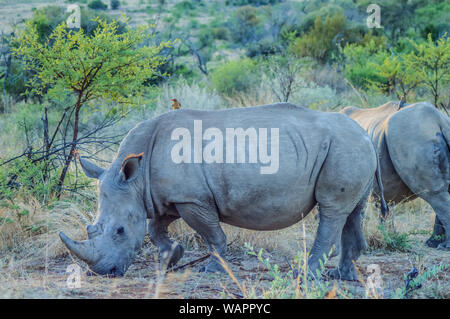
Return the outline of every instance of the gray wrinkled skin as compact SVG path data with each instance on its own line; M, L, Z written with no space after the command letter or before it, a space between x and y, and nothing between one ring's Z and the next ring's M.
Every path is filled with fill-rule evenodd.
M72 252L87 262L92 270L99 274L122 275L132 261L144 238L145 219L149 218L148 233L152 242L159 247L163 262L172 266L182 257L183 248L168 237L167 226L179 217L201 235L211 250L225 257L226 239L219 222L254 230L276 230L295 224L304 217L318 204L320 220L309 263L312 274L319 268L319 260L330 253L335 243L340 241L342 253L339 268L329 273L331 277L357 281L357 273L352 263L366 246L361 227L361 217L374 180L377 164L376 152L371 140L360 126L343 114L319 112L285 103L271 105L216 111L177 110L137 124L122 142L116 159L108 169L104 170L81 158L82 167L88 176L98 178L100 183L100 214L96 224L88 227L89 239L82 242L73 241L61 233L61 239ZM171 149L178 141L171 141L171 133L176 128L184 127L193 132L193 120L203 120L203 132L209 127L219 128L225 134L225 128L279 128L279 171L274 174L260 174L260 164L201 164L173 163L170 156ZM214 256L204 270L213 272L223 270ZM122 161L127 155L142 153L143 157ZM210 141L203 141L204 147ZM122 226L123 232L117 233Z
M431 247L437 247L443 249L450 249L450 236L444 234L450 234L450 153L449 149L450 141L450 119L435 108L432 104L424 102L412 104L399 109L398 103L390 102L377 108L369 109L360 109L352 106L344 108L341 112L345 113L357 122L367 131L378 148L380 158L381 172L385 198L394 204L399 202L421 197L431 205L436 214L435 224L433 233L426 243ZM375 192L379 194L379 190L375 188Z

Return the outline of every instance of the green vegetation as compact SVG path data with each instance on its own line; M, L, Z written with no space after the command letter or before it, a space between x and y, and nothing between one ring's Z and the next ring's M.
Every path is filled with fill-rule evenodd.
M411 250L412 244L408 233L400 233L392 227L386 226L385 224L381 224L377 227L382 234L385 246L385 249L393 251L397 251L406 252Z
M396 289L392 297L394 299L404 299L408 297L412 290L420 288L423 284L431 279L440 277L438 276L444 273L450 269L450 264L438 264L440 265L435 265L428 269L422 274L418 275L416 278L412 279L410 283L408 288L404 287ZM405 274L403 279L406 281L407 275Z
M164 48L169 47L169 42L164 42L157 46L140 46L147 36L142 28L135 30L130 28L124 33L118 33L118 26L116 22L109 23L98 19L98 27L91 36L86 35L82 29L76 32L68 31L64 23L57 26L46 42L41 44L38 31L34 24L28 23L26 28L14 41L16 45L13 50L14 56L22 58L26 69L33 71L34 75L27 83L28 93L53 100L59 100L66 95L73 95L75 100L72 106L65 107L61 117L60 124L69 113L68 120L73 114L72 142L59 178L57 192L60 194L69 166L73 158L79 139L80 112L94 100L102 100L107 103L114 102L118 105L106 110L106 114L115 114L118 110L124 111L124 107L138 104L146 81L150 80L158 74L158 69L163 61L157 54ZM44 136L46 153L45 160L49 160L48 156L52 151L54 138L61 126L57 126L51 139L47 132Z
M314 22L314 26L309 29L309 31L302 36L294 40L291 46L292 53L302 57L307 56L312 57L320 62L325 63L330 57L333 46L336 46L335 37L345 31L346 23L346 18L342 13L334 16L327 16L324 22L322 20L318 15Z
M111 9L115 10L119 8L120 6L120 1L118 0L111 0Z
M241 60L227 62L215 70L211 75L211 81L214 88L221 94L232 95L241 92L248 92L252 88L256 81L255 73L257 69L255 64L251 59L246 58Z
M262 248L257 253L251 245L245 244L248 255L256 257L261 264L266 268L271 279L269 289L266 290L262 297L272 299L276 298L287 299L297 299L301 298L308 299L321 299L329 297L331 293L333 298L347 298L351 297L351 293L342 289L337 290L336 286L332 286L330 281L325 281L319 280L325 273L325 268L324 264L328 261L328 257L324 255L324 262L321 261L320 267L315 274L311 274L308 270L307 260L308 260L307 252L298 253L294 258L292 265L289 263L291 269L287 272L281 272L279 265L272 263L269 258L264 258ZM246 296L251 298L252 296Z
M102 0L93 0L89 2L88 7L92 9L99 10L106 10L108 6L101 1Z
M434 105L446 112L449 98L443 95L450 83L450 39L445 36L433 42L431 34L429 34L427 40L417 43L410 41L412 47L409 52L402 52L392 55L382 43L378 45L372 40L364 45L354 44L347 45L343 50L345 60L344 73L351 82L358 87L369 89L374 89L390 96L395 95L398 99L419 93L418 88L423 87L431 98Z

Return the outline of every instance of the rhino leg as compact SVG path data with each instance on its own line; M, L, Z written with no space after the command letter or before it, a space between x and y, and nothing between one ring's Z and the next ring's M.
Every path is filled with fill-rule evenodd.
M437 245L437 249L450 250L450 236L447 235L450 234L450 193L447 191L445 191L440 193L431 195L424 196L424 199L431 205L434 210L436 214L437 219L435 223L439 222L442 224L443 232L439 237L443 240ZM436 230L436 223L435 225L435 232Z
M177 219L177 217L170 217L165 216L161 217L156 217L150 220L148 224L148 231L149 237L152 243L158 247L160 252L159 256L160 264L164 267L169 268L176 264L183 256L184 250L182 246L176 242L170 239L168 235L168 225Z
M362 229L362 218L367 199L364 199L353 211L347 218L346 222L343 229L341 241L341 248L342 246L341 256L338 268L331 270L327 273L327 276L333 279L340 279L354 281L358 281L358 275L353 262L360 256L361 252L367 248L367 244L364 237Z
M310 258L308 264L309 271L313 277L317 276L315 271L320 270L320 262L324 263L324 256L329 256L332 249L339 240L342 232L342 228L345 222L345 216L338 214L334 214L326 209L320 209L320 220L315 240L310 253Z
M340 246L341 244L339 238L334 244L335 246L333 251L329 257L331 258L339 256L340 252ZM317 214L313 217L320 222L320 218L319 215L321 214Z
M226 244L226 236L220 226L219 217L218 213L214 207L207 208L194 204L177 204L176 208L181 217L188 225L198 233L199 233L206 243L210 251L217 253L225 262ZM199 272L225 272L220 260L215 256L211 254L210 261L206 266L201 268Z
M437 215L436 214L435 221L432 235L430 237L426 242L426 245L432 248L437 248L439 244L441 244L444 240L445 235L445 231L443 226Z

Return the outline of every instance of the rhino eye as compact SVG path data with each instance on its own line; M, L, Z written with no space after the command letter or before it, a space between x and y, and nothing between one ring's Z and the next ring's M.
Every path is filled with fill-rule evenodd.
M119 235L124 233L124 228L123 227L119 227L117 230L117 234L119 234Z

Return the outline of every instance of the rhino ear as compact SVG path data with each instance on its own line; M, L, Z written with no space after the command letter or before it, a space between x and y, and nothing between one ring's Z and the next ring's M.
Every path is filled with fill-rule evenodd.
M105 169L99 167L93 163L89 161L88 160L78 156L81 166L84 172L88 177L93 178L99 179L101 175L105 172Z
M132 180L137 177L139 168L143 157L144 153L139 153L141 154L130 154L126 156L122 163L121 169L120 172L120 177L121 181L126 182L128 182Z

